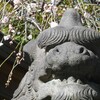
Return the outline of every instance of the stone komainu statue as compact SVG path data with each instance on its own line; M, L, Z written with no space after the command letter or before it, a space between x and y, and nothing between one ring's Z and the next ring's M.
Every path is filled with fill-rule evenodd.
M100 47L100 33L88 28L84 27L81 22L79 13L75 10L71 8L70 8L65 11L65 12L62 17L60 22L59 25L53 28L49 28L40 33L36 40L32 40L25 45L23 49L25 56L26 60L29 60L30 64L28 72L25 75L15 92L14 92L12 100L100 100L100 74L99 76L100 70L100 51L99 53Z

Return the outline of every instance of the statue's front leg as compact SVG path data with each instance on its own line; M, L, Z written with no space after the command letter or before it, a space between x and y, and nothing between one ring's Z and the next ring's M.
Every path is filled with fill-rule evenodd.
M33 78L33 74L32 76L29 72L27 72L21 82L19 86L15 92L14 92L12 100L28 100L28 98L32 96L33 97L35 97L35 92L33 88L32 90L32 80L31 79Z

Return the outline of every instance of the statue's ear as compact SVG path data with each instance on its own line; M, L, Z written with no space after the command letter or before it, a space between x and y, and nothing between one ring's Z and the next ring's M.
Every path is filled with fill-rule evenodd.
M29 64L27 65L31 65L32 61L33 63L34 57L33 53L35 53L36 46L35 43L36 45L35 40L32 40L30 41L26 44L25 44L23 48L24 57L25 61Z

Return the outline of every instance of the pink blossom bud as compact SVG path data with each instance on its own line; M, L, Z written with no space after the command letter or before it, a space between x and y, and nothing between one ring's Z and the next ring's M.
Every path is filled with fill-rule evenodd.
M9 44L12 45L13 43L13 41L10 41Z
M4 23L8 23L9 19L7 16L4 16L4 17L1 22L1 23L6 24Z

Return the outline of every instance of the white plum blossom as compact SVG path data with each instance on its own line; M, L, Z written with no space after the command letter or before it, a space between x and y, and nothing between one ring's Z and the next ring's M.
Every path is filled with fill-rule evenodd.
M1 23L6 24L4 23L8 23L9 19L7 16L3 16L5 17L1 20Z
M9 24L9 30L10 32L13 28L12 24Z
M86 5L84 8L85 10L89 8L87 7Z
M51 4L54 5L55 4L55 0L51 0Z
M9 35L7 35L3 37L5 41L10 39L11 36Z
M57 6L53 6L52 9L53 12L56 16L56 13L58 9L58 7Z
M44 12L49 13L51 13L52 5L50 4L45 4L44 7Z
M4 43L0 42L0 46L3 46L3 44Z
M15 55L17 56L21 56L21 52L19 52Z
M91 16L88 12L85 12L84 15L84 17L89 19Z
M30 33L30 36L29 34L27 38L30 40L32 39L32 35Z
M12 33L15 33L15 30L11 30Z
M22 2L22 0L13 0L14 5L14 9L18 8L19 4L20 6ZM16 13L17 13L17 12L16 11Z
M21 21L23 18L22 16L18 16L18 17Z
M35 3L31 3L27 5L27 12L30 13L35 12L37 9L36 10L37 4Z
M17 34L18 35L22 32L18 31Z
M78 5L77 4L74 8L74 9L79 10L80 9Z
M14 5L18 5L21 4L22 0L13 0Z
M67 9L63 8L63 12L64 11Z
M58 26L58 23L56 22L51 22L50 25L51 28Z

